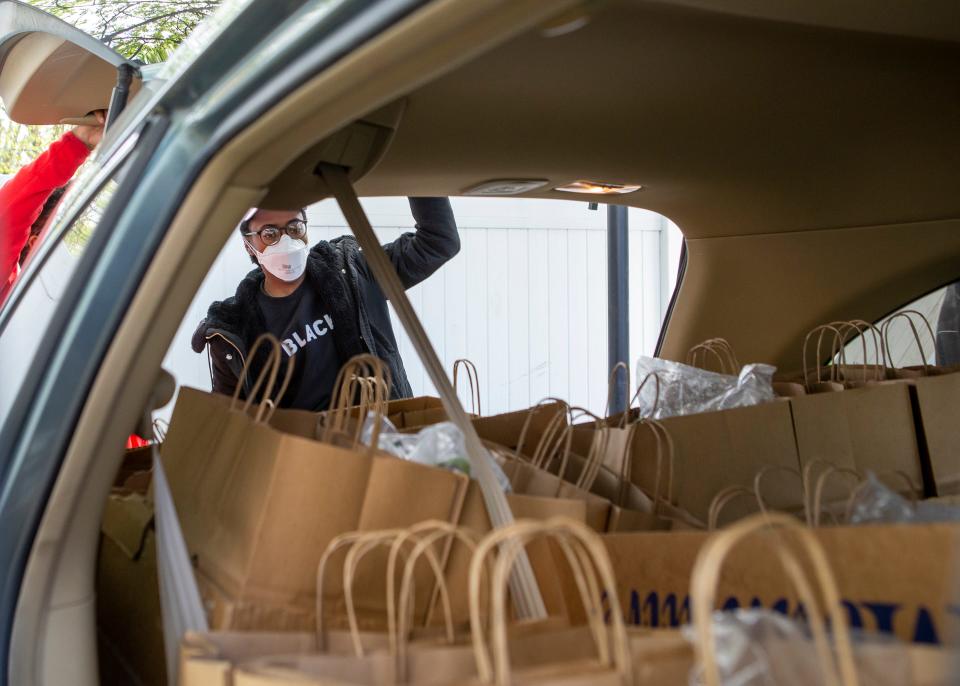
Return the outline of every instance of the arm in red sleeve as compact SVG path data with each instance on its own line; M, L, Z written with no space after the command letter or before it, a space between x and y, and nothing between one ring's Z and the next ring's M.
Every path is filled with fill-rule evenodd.
M39 216L46 201L52 191L68 182L88 156L90 151L80 139L68 132L52 145L32 163L20 169L16 175L0 188L0 283L5 283L14 271L21 251L28 240L30 228Z

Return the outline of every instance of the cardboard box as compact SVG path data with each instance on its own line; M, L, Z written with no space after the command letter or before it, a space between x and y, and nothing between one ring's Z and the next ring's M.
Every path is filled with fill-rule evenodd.
M935 525L885 525L822 528L814 531L826 552L853 626L872 632L891 633L908 642L942 644L958 637L960 588L956 574L957 551L960 544L960 525L943 524ZM689 590L691 573L699 550L710 534L702 532L652 532L608 535L602 537L614 567L622 609L628 623L653 627L676 627L690 621ZM797 597L775 558L769 540L758 537L736 546L722 572L718 596L718 608L761 606L794 616L799 612ZM786 537L793 535L779 531L774 535Z

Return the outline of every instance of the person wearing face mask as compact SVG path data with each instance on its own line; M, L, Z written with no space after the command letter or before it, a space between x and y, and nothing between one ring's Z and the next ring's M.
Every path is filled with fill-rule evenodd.
M271 333L282 342L281 379L290 361L294 362L293 378L279 406L314 411L327 410L339 369L350 357L369 352L386 361L391 375L393 399L412 396L391 323L387 303L354 237L347 236L309 246L305 210L250 209L237 228L250 259L260 266L245 277L233 297L213 303L192 337L192 347L197 353L208 352L213 391L232 395L253 342L263 333ZM425 280L459 252L460 242L451 206L448 198L409 198L416 229L383 246L406 289ZM245 398L269 355L263 345L250 365L241 393Z

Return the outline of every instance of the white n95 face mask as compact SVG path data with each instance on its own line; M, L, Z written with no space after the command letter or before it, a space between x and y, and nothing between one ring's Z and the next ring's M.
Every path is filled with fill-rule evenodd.
M263 268L279 279L289 282L297 280L305 272L308 252L308 247L306 243L292 238L288 235L284 234L276 244L267 246L263 252L259 252L249 244Z

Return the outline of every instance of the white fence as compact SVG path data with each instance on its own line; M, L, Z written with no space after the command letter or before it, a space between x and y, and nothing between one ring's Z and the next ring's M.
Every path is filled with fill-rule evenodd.
M484 414L527 407L546 396L558 396L597 412L603 411L607 392L607 271L605 206L591 212L583 202L504 199L453 198L461 238L461 253L425 282L408 293L446 369L459 357L471 358L479 369ZM629 211L631 360L653 351L675 279L681 239L678 229L657 214L636 210ZM232 295L239 280L252 267L236 237L230 239L195 298L164 362L181 384L210 388L206 356L195 355L189 347L190 336L211 302ZM412 229L413 221L405 198L377 198L362 201L380 238L385 243ZM336 237L350 231L335 204L329 201L308 208L311 241ZM433 394L434 390L398 321L393 322L414 393Z

